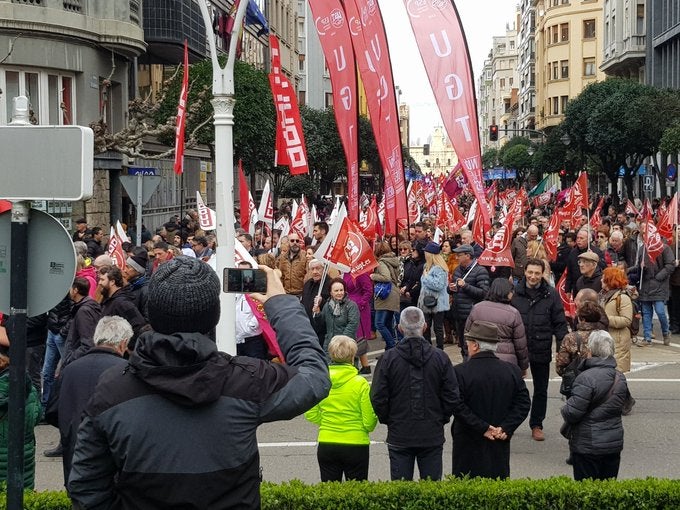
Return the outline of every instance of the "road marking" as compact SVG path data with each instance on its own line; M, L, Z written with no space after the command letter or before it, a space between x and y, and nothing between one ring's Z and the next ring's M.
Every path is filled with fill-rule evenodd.
M289 447L310 447L317 446L317 442L300 441L298 442L278 442L262 443L258 443L258 447L263 448L268 448L272 447L276 448ZM382 441L370 441L370 445L383 444L385 443Z

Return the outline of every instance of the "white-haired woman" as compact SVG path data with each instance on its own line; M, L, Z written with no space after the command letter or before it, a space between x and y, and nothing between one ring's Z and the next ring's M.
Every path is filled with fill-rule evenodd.
M353 363L357 350L357 344L350 336L338 335L332 338L328 346L328 352L332 361L329 370L332 385L329 396L304 414L306 419L319 425L317 456L320 470L321 481L342 481L344 475L345 480L364 480L368 478L370 433L376 427L377 419L370 400L370 387L366 379L359 375Z
M607 331L593 331L588 338L588 344L592 357L584 360L580 366L581 372L574 381L571 394L561 412L564 421L563 434L568 438L573 464L574 480L616 478L618 474L624 434L621 415L626 401L629 395L625 376L616 369L616 361L614 357L614 340Z

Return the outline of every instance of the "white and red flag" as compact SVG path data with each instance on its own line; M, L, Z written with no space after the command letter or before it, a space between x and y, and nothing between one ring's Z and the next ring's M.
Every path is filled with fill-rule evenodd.
M308 173L308 165L301 119L294 87L283 73L281 67L280 51L278 38L270 33L271 71L269 79L277 115L277 122L275 156L274 164L288 167L291 175L295 175Z
M556 214L552 214L549 224L543 235L542 241L547 255L550 261L555 261L557 256L559 229L561 222L560 216Z
M331 81L334 112L339 135L345 153L347 168L347 205L349 218L354 221L359 220L358 190L359 186L358 159L358 145L356 68L349 25L340 0L310 0L309 4L313 15L315 27L322 47Z
M504 225L499 228L478 259L478 264L489 267L514 267L514 261L511 252L512 231L515 219L514 214L510 213L506 217L506 221Z
M336 241L329 257L331 262L348 266L350 275L355 278L362 274L370 272L378 265L370 243L367 240L362 234L358 227L353 224L349 218L344 218L340 227Z
M576 306L573 299L572 295L566 291L566 280L568 272L568 269L565 269L563 273L556 286L559 296L563 305L564 310L567 317L574 318L576 315Z
M206 206L199 191L196 191L197 209L199 220L199 225L201 229L205 231L214 230L217 228L216 213L215 211Z
M250 193L242 166L242 161L239 159L239 189L240 211L240 219L241 227L252 235L258 220L256 207L251 193Z
M187 41L185 38L184 47L184 64L182 85L179 97L178 110L176 120L175 155L173 168L175 173L179 175L183 172L184 142L186 122L186 112L188 93L189 65L188 62L188 48Z
M410 181L407 192L407 199L409 219L410 224L416 223L420 218L420 209L415 192L416 184L414 184L420 181Z
M664 244L660 234L651 218L651 214L646 216L642 219L644 227L642 231L644 246L651 260L654 261L664 250Z
M259 207L258 210L258 220L271 225L273 222L274 217L273 210L273 203L272 194L270 188L270 184L269 180L267 180L263 189Z
M634 214L636 217L640 216L640 213L630 199L628 199L626 204L625 211L626 214Z
M302 202L296 209L292 217L290 228L290 233L296 233L300 239L304 239L306 236L306 221L307 215L306 202L303 207Z
M122 240L118 235L114 227L111 226L108 246L107 253L111 258L113 260L113 264L117 267L122 271L126 268L126 255L122 247Z
M360 217L359 228L366 239L373 242L378 234L379 228L377 206L375 196L373 196L371 203L362 213Z
M658 221L657 228L658 232L671 244L674 240L674 226L678 224L678 195L677 191L666 208L665 212Z
M602 218L601 214L604 203L604 197L601 197L598 202L598 204L593 214L590 219L590 227L595 229L602 224Z

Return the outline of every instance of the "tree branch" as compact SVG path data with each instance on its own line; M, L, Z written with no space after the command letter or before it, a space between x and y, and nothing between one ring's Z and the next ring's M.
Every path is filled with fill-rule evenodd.
M9 50L7 54L0 60L0 65L4 63L11 55L14 49L16 40L22 36L22 33L19 33L10 41Z

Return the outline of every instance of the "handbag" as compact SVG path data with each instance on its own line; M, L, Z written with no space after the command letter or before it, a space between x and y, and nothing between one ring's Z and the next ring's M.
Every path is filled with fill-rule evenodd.
M392 287L392 282L376 282L374 285L374 297L377 299L386 300L389 295L391 291Z
M574 381L579 373L578 367L581 361L580 353L581 341L580 336L577 332L577 350L574 358L565 369L562 376L562 380L560 388L560 393L568 398L571 395Z
M423 306L427 308L434 308L437 306L438 302L437 296L430 294L426 294L423 298Z

